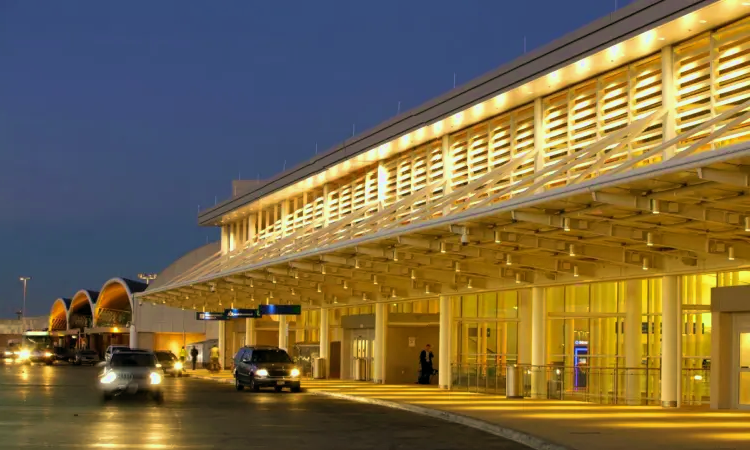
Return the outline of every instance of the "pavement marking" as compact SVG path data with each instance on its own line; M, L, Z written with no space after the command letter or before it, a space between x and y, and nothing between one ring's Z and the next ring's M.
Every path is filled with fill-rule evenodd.
M400 410L440 419L472 428L522 444L534 450L571 450L567 447L553 443L527 433L482 420L451 412L429 408L408 403L403 403L362 396L319 390L311 390L305 389L304 391L317 396L324 396L344 400L369 404ZM192 378L213 381L225 384L234 384L234 379L230 378L193 375Z

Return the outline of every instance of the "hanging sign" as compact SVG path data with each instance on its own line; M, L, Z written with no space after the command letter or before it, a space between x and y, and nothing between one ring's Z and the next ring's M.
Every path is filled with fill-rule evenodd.
M224 314L224 312L196 312L196 320L204 320L215 321L220 320L218 321L229 320Z
M260 305L259 310L261 315L301 315L301 305Z
M224 314L228 319L237 318L261 318L261 312L257 309L239 309L235 308L233 309L225 309Z

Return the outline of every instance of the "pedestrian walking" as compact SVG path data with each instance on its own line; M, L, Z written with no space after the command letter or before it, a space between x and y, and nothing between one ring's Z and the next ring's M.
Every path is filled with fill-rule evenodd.
M434 370L433 367L433 360L434 356L431 350L431 345L427 344L424 350L421 351L419 359L420 361L420 371L418 380L418 384L430 384L430 378L432 375Z
M192 361L192 370L196 371L197 359L199 353L196 347L195 346L191 349L190 353Z

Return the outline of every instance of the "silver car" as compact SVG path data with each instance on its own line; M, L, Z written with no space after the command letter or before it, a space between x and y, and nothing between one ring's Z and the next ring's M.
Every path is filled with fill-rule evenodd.
M157 365L157 360L153 352L141 351L121 351L113 353L109 361L107 361L99 378L99 385L102 391L104 401L111 400L114 396L145 394L160 403L163 401L162 382L162 376Z

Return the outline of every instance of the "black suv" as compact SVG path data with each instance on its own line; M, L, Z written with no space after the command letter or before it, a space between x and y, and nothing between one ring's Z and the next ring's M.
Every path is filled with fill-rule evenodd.
M236 390L243 390L246 385L253 391L257 391L263 387L272 387L278 392L287 387L293 392L301 391L300 378L300 370L296 367L286 351L277 347L265 346L248 346L240 349L234 357L234 373Z

